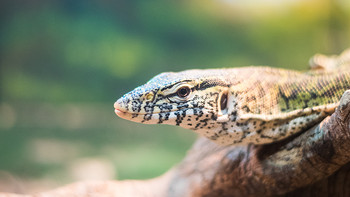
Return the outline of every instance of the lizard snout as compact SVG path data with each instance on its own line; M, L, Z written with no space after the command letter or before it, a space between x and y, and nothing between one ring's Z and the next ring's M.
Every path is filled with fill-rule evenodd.
M128 111L124 104L123 103L122 98L118 99L114 104L115 111L116 115L118 115L120 117Z

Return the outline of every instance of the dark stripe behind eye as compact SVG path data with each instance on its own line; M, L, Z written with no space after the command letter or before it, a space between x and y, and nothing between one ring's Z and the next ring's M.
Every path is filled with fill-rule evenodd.
M199 90L203 90L211 87L218 86L228 87L230 85L225 84L224 82L218 81L205 81L203 82L199 85L200 86L195 89Z

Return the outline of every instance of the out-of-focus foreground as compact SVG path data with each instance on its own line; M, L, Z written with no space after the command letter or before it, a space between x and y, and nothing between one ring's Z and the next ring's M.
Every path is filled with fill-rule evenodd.
M40 0L30 1L0 1L0 55L0 191L29 192L52 188L73 181L85 179L138 179L156 177L181 160L195 138L193 133L176 127L157 125L142 125L117 118L113 111L113 102L123 94L141 84L160 72L171 71L179 71L192 68L213 68L255 65L266 65L303 70L307 69L307 59L317 52L328 53L338 53L350 46L350 3L344 0L333 1L329 0L288 1L278 2L266 0L243 1L223 0L205 2L197 0L165 1L130 1L124 0L112 1L54 0L48 1Z

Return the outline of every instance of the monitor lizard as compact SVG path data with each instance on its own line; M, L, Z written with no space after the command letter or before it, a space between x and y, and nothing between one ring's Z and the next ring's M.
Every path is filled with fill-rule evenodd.
M259 66L254 66L238 68L208 69L197 69L178 72L168 72L159 74L143 85L126 94L114 103L115 112L119 117L136 122L148 124L166 124L180 126L194 131L221 145L252 144L266 144L279 141L312 127L321 121L335 110L343 93L350 88L350 50L344 52L338 57L328 57L321 55L314 56L311 60L311 71L301 72L278 68Z

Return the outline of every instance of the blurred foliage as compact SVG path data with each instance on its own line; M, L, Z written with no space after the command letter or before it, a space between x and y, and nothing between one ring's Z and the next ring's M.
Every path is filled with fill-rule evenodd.
M0 121L2 125L0 135L0 169L22 176L43 176L63 164L45 164L35 161L29 147L31 142L36 139L57 139L74 143L79 141L84 144L81 154L73 155L79 157L97 155L101 155L113 161L118 169L118 178L149 178L160 174L180 160L194 139L194 135L175 127L140 125L118 119L113 113L113 102L123 94L141 84L160 72L171 71L179 71L192 68L209 68L232 67L252 65L267 65L302 70L307 69L307 61L314 53L338 53L350 46L350 7L348 1L324 0L290 1L277 2L266 0L243 1L229 0L204 1L196 0L163 1L119 0L86 1L80 0L36 0L30 1L14 0L0 2L1 25L0 36L1 52L0 77ZM64 105L70 105L72 110L61 111ZM65 126L73 120L73 127ZM107 153L106 147L113 152ZM96 109L101 111L95 114Z

